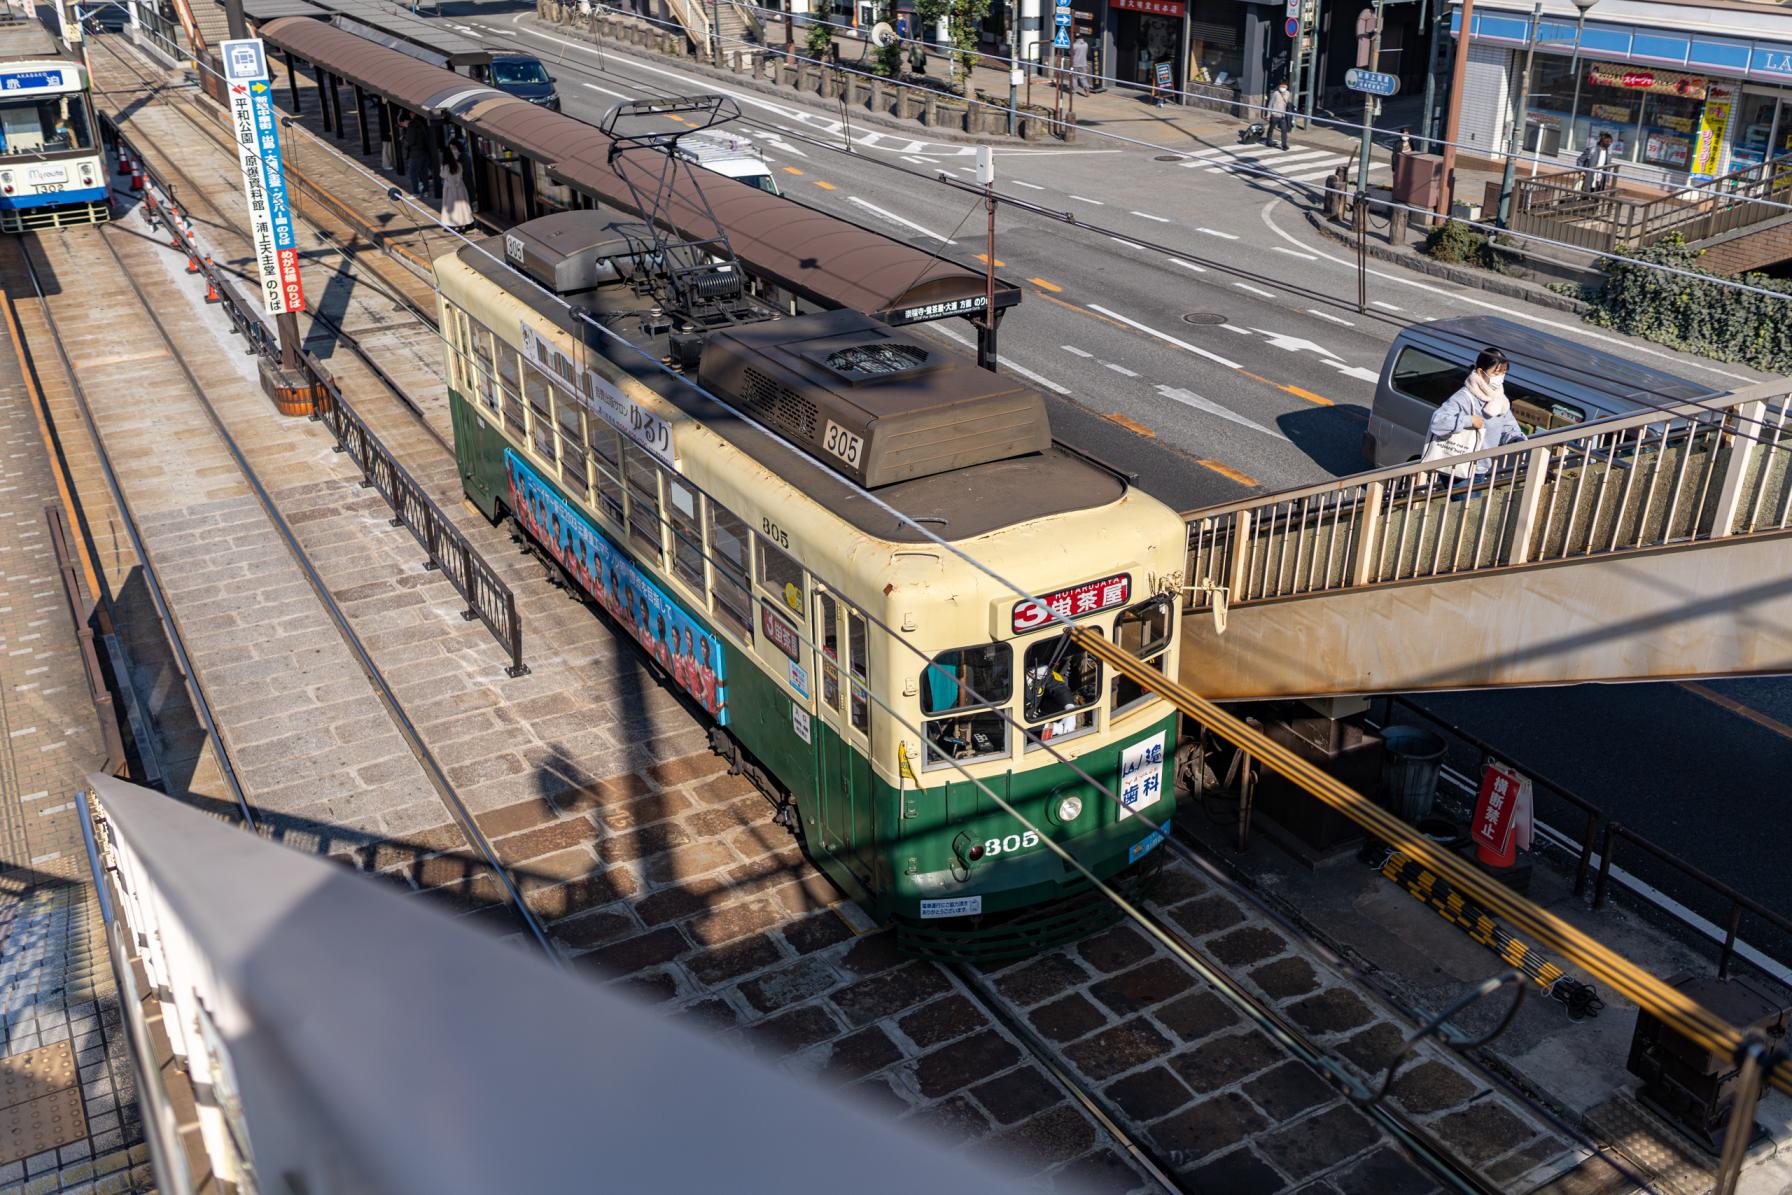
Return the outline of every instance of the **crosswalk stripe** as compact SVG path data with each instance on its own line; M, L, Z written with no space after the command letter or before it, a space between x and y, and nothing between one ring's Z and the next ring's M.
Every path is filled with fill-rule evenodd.
M1332 151L1316 150L1290 154L1275 159L1227 164L1210 168L1205 172L1212 174L1225 173L1252 173L1267 170L1285 173L1284 167L1292 165L1311 166L1317 165L1322 161L1336 162L1345 160L1342 155L1337 155Z

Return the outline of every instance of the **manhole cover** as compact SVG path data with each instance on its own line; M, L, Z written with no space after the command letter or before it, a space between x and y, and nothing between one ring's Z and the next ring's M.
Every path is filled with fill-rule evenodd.
M1228 318L1219 313L1203 312L1184 313L1181 318L1186 323L1193 325L1213 325L1224 324Z
M1177 162L1185 160L1183 155L1171 154L1162 154L1154 156L1154 160L1161 162Z

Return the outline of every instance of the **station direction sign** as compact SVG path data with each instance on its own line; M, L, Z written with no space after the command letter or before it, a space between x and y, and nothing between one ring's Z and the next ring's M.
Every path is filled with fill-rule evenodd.
M1352 69L1346 72L1345 81L1348 89L1380 97L1391 97L1399 91L1399 78L1394 75L1362 69Z
M299 271L294 224L285 181L266 56L261 38L224 40L220 45L226 85L229 93L232 129L238 149L251 223L251 240L256 255L264 309L270 317L305 309Z

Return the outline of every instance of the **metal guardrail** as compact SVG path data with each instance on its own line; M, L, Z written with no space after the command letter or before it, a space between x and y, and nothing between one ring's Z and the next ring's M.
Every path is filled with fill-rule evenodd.
M315 416L333 433L340 450L362 467L362 485L376 489L396 513L391 524L406 526L428 553L428 568L439 569L468 603L461 616L468 621L480 619L512 656L506 674L517 678L530 672L522 660L521 624L513 593L424 492L420 484L393 457L333 385L321 380L315 389Z
M1636 864L1615 871L1615 853L1620 839L1630 843L1667 868L1672 875L1689 882L1728 909L1726 914L1710 923L1722 927L1722 936L1708 935L1696 924L1688 927L1718 943L1717 975L1727 978L1737 949L1743 914L1751 914L1782 934L1770 947L1757 938L1750 947L1785 971L1792 971L1792 920L1763 906L1683 858L1606 816L1605 811L1462 727L1402 696L1386 696L1376 699L1384 711L1379 724L1390 725L1398 708L1401 722L1417 718L1482 758L1491 758L1507 764L1527 777L1538 796L1538 820L1553 812L1545 802L1556 800L1579 817L1578 833L1552 823L1554 833L1568 840L1576 859L1572 889L1574 896L1586 898L1589 878L1595 879L1590 907L1597 911L1605 909L1614 888L1637 890L1638 885L1659 890L1667 886L1667 876L1643 872ZM1693 893L1681 892L1689 913L1704 917L1692 904L1701 902Z
M506 674L516 678L530 671L522 661L522 623L513 593L346 401L333 377L309 352L298 351L296 361L313 394L314 414L335 435L337 447L362 467L363 484L377 489L394 511L393 526L406 526L428 553L427 567L440 570L467 603L462 618L481 621L511 656ZM247 352L278 363L281 356L277 336L235 285L189 238L182 242L178 224L154 194L157 190L175 204L175 190L148 162L108 115L98 114L107 140L124 148L140 166L152 188L142 194L154 228L159 223L171 230L175 246L188 254L193 267L204 277L236 333L244 337Z
M347 868L247 833L149 790L97 774L78 797L90 868L96 884L160 1192L176 1195L225 1184L242 1191L417 1195L445 1191L641 1190L764 1193L827 1189L848 1172L861 1195L977 1190L1006 1195L1023 1189L1009 1174L956 1153L877 1107L780 1071L591 978L567 971ZM793 1152L785 1124L803 1125L807 1143ZM701 1126L701 1148L691 1148L692 1124Z
M1188 579L1194 587L1190 609L1208 609L1222 588L1230 605L1349 589L1372 585L1786 530L1792 526L1792 424L1782 380L1703 400L1673 403L1643 413L1583 424L1442 462L1412 463L1188 513ZM1480 471L1458 479L1439 466L1465 463Z

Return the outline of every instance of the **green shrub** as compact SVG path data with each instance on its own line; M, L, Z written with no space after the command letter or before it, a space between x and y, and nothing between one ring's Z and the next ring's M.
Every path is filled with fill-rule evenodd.
M1653 245L1604 260L1600 268L1606 279L1598 292L1590 297L1589 322L1718 360L1738 361L1776 373L1792 372L1792 282L1756 273L1738 275L1736 280L1775 294L1760 294L1650 267L1663 266L1702 275L1697 263L1703 251L1690 247L1675 233Z
M1506 271L1505 262L1486 236L1455 220L1448 220L1429 233L1421 251L1439 261L1472 266L1502 273Z
M806 37L806 51L809 58L818 61L826 61L828 57L828 49L833 40L831 26L817 22L809 25Z

